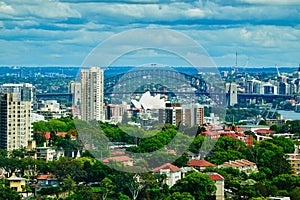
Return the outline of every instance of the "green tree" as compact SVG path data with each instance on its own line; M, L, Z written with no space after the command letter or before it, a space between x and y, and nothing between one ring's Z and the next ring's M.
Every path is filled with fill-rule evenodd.
M269 141L272 143L283 148L284 153L294 153L295 147L294 148L294 143L291 139L283 137L283 136L279 137L275 137L271 140Z
M177 192L175 192L170 196L165 199L168 200L195 200L195 199L190 193L186 192L181 193Z
M176 183L171 189L171 191L176 192L181 192L179 193L187 192L191 194L196 200L205 200L205 199L214 195L216 191L216 187L214 181L212 181L208 175L197 172L193 172L182 179L176 182Z
M105 177L100 183L100 190L101 198L102 200L106 200L108 196L113 195L115 191L114 192L115 186L114 184L109 178Z
M297 187L293 189L290 193L291 200L300 200L300 187Z
M261 195L258 190L256 190L254 186L249 185L245 185L247 186L243 186L239 191L238 194L239 196L243 196L245 200L255 197L260 197Z
M59 181L63 181L68 175L74 179L77 182L83 181L85 179L87 172L83 169L83 165L78 161L64 158L61 158L61 159L55 162L54 165L51 170L57 177Z
M280 128L276 125L275 124L270 126L270 130L277 132L281 131L280 130Z
M256 145L254 153L256 158L255 160L257 161L256 164L258 165L259 171L264 172L267 176L267 177L271 179L281 174L284 174L291 173L291 167L289 163L285 158L285 156L283 148L272 143L272 141L266 140L261 142ZM272 164L276 162L276 165Z
M67 177L63 179L64 186L67 190L68 192L68 196L70 196L71 192L75 186L76 184L75 182L69 174L66 176Z
M300 187L300 178L297 176L290 174L281 174L273 178L272 183L274 185L280 190L285 190L289 192L293 189L297 187Z
M67 200L95 200L97 199L96 196L93 191L91 187L83 185L79 185L79 186L75 188L74 192L75 193L71 195L69 199L68 197Z
M0 195L1 199L8 200L20 200L22 199L20 194L14 190L7 186L0 185Z
M259 122L259 125L267 125L266 121L262 120Z

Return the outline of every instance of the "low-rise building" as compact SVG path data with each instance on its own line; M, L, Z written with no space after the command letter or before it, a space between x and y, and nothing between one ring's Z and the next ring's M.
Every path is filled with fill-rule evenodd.
M181 169L176 166L171 164L172 163L167 163L163 165L156 168L152 170L155 173L164 174L166 175L165 184L166 184L170 187L172 187L177 181L181 179Z
M14 172L10 178L8 178L9 185L10 187L11 188L18 192L23 192L23 190L26 184L26 180L25 178L17 177Z
M118 162L123 164L125 166L133 166L134 164L134 159L131 158L127 156L114 156L116 157L111 157L107 158L102 161L104 164L108 164L112 161Z
M46 162L51 161L53 161L56 154L55 148L54 150L52 147L48 147L44 146L46 147L36 147L36 158L39 159L45 160Z
M215 183L217 189L216 192L216 200L224 200L225 198L224 192L224 188L225 182L224 184L224 179L220 174L216 173L207 173L207 174Z
M300 155L298 154L287 154L288 158L287 159L289 162L293 171L294 175L299 176L300 174Z
M258 169L256 163L243 159L239 160L231 161L226 162L221 165L218 166L218 168L232 167L233 168L237 169L241 172L245 172L245 173L249 174L253 172L258 172Z
M43 187L52 186L58 186L59 184L59 183L56 177L51 174L47 174L45 175L41 175L37 177L37 181L39 185Z
M202 159L203 160L197 159L192 159L194 160L190 160L188 164L189 166L194 168L200 171L204 171L207 167L215 167L216 165L211 163L207 161Z

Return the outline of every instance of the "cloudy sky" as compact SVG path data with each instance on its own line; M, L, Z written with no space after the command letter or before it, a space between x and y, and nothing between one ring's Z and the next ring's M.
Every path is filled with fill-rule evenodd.
M300 61L300 0L294 0L164 0L0 0L0 65L37 66L80 66L95 49L109 38L126 31L137 29L170 29L186 36L201 46L218 66L233 66L235 62L235 52L238 51L238 65L251 67L270 66L277 64L281 66L297 66ZM132 65L137 60L148 58L147 62L161 63L163 56L173 58L169 55L156 53L152 50L135 52L128 57ZM143 43L143 35L132 36L139 42ZM161 34L146 35L154 41ZM164 38L160 40L162 48L168 40ZM107 54L113 51L107 44ZM197 57L197 52L192 52L184 51ZM124 58L124 63L116 62L118 64L128 64ZM112 48L116 48L119 44L114 44ZM177 44L185 46L183 42Z

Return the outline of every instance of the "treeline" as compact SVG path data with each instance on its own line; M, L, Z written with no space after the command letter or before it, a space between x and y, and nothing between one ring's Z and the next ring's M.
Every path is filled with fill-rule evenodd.
M227 136L221 137L217 140L209 140L203 136L197 135L204 129L197 127L178 129L178 127L167 125L156 131L152 130L146 131L130 126L120 126L97 122L89 124L82 121L73 123L71 119L59 119L49 122L43 127L39 122L34 125L35 133L61 131L70 131L76 126L77 142L81 142L81 135L90 136L94 140L124 142L138 146L127 148L127 152L139 153L152 152L158 149L162 149L166 151L152 154L151 162L146 158L138 161L135 166L150 169L164 159L169 158L173 164L179 167L186 166L191 153L198 154L206 160L217 165L230 160L247 159L257 164L259 172L249 174L241 173L237 170L232 168L218 169L212 168L205 170L209 172L216 171L225 178L225 187L229 192L230 199L239 199L243 195L244 199L259 198L264 199L269 196L291 196L293 200L300 196L300 177L294 176L289 163L285 154L294 152L294 144L292 140L281 137L254 143L253 147L246 146L242 141ZM58 194L63 191L71 192L67 199L200 199L213 198L212 193L216 190L206 174L198 173L189 175L170 188L163 183L166 177L156 175L152 173L141 173L138 178L132 173L121 172L103 164L93 152L83 154L84 157L77 159L65 158L47 163L25 158L23 152L16 151L12 154L1 151L0 167L4 167L10 174L16 172L21 176L26 176L26 171L31 170L29 166L37 166L28 178L32 178L41 173L53 173L61 183L58 190L53 192ZM58 141L75 141L68 138L54 138L52 145L67 146ZM290 122L289 130L295 130L299 122ZM79 185L80 182L97 182L96 186ZM181 153L179 157L169 152L170 149ZM194 190L201 186L211 188L204 190ZM83 147L82 143L76 148ZM109 152L104 156L110 156Z

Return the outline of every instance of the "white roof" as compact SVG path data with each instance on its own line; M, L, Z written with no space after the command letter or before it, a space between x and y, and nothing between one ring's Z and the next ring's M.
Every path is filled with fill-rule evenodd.
M133 100L131 101L133 105L137 108L142 108L146 110L156 109L160 109L165 108L165 103L164 99L161 99L161 96L159 94L153 97L148 90L147 92L143 94L139 101Z

